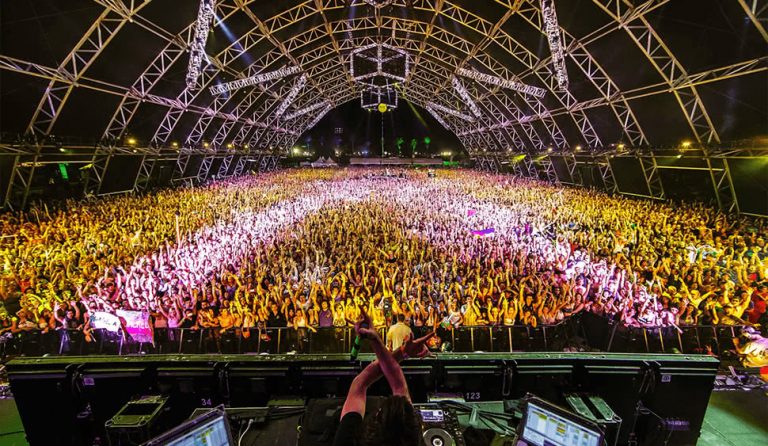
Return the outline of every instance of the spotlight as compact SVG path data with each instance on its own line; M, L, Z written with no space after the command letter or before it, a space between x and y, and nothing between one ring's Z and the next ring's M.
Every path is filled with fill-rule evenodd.
M134 145L138 142L137 141L135 138L131 137L127 139L127 143L130 145Z
M249 149L249 144L245 144L244 147L245 149Z
M621 143L619 143L617 147L619 151L620 150L623 150L625 148L625 144Z
M575 151L581 151L582 149L583 148L579 145L578 144L575 148Z
M176 141L172 142L171 146L174 148L177 148L178 146L178 142L174 142Z
M58 150L63 153L67 152L65 151L67 150L63 147L59 147Z
M209 148L209 144L208 142L204 142L203 145L204 148Z
M691 142L689 141L683 141L682 143L682 147L687 149L688 148L691 146Z
M680 159L680 157L681 159L683 155L682 154L678 154L677 156L676 154L676 158Z
M231 149L235 146L231 143L228 143L227 146L228 149Z
M373 6L378 9L378 8L382 8L387 6L393 2L393 0L364 0L364 2L369 4L369 5Z
M547 150L548 154L549 153L553 152L553 148L552 147L548 147Z

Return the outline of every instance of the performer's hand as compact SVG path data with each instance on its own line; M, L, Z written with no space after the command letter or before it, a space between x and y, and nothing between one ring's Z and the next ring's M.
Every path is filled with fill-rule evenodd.
M435 331L433 330L426 335L417 339L413 339L413 333L404 341L403 348L404 353L409 357L414 357L421 358L427 356L433 356L433 355L426 346L427 341L435 335Z
M360 318L354 325L355 330L358 335L362 338L373 338L378 337L378 334L374 328L370 317L362 306L359 307L360 313Z

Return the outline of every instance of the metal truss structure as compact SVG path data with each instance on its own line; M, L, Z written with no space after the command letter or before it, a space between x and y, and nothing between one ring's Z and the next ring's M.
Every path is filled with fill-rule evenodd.
M409 76L410 68L410 57L407 52L397 47L384 43L374 43L357 48L351 51L349 56L350 60L349 70L353 81L366 81L373 78L383 78L397 82L405 82ZM355 64L356 60L366 60L375 64L376 68L365 73L355 72ZM395 60L402 60L402 73L392 73L384 69L383 64ZM379 87L379 84L370 84L373 88ZM384 50L387 50L390 54L384 56ZM366 52L374 53L367 56Z
M7 158L12 164L12 176L0 182L3 209L14 210L24 209L29 203L35 172L45 166L55 164L75 164L86 173L82 181L82 197L99 196L117 193L140 193L152 187L163 187L182 184L191 185L199 184L212 179L224 179L248 174L269 172L278 169L280 156L276 154L253 151L243 148L216 151L207 149L142 147L100 143L92 145L76 139L59 139L18 136L12 139L3 134L0 140L0 158ZM121 172L121 175L130 175L129 187L116 191L104 192L104 186L108 170L117 156L138 159L138 169L131 172ZM172 169L167 182L157 182L158 169L163 163Z
M380 104L384 104L386 106L386 110L395 110L399 105L397 90L388 85L383 86L369 87L365 90L361 91L360 96L360 100L361 108L371 111L377 110Z
M273 157L290 149L300 137L334 107L358 98L364 86L354 80L353 59L363 48L376 49L377 72L386 61L381 48L389 49L405 60L406 72L397 89L400 97L428 110L442 126L455 133L480 168L503 171L501 160L511 153L544 153L548 147L561 154L578 144L591 153L614 142L598 131L592 110L609 109L611 124L621 129L621 140L633 148L653 145L632 104L638 99L660 95L673 96L690 137L700 144L718 144L721 138L698 88L702 85L768 71L768 55L696 72L687 70L648 17L672 0L591 0L604 20L592 31L577 37L543 13L541 0L494 0L494 17L454 0L299 0L282 2L266 15L257 0L202 0L200 5L214 5L213 33L237 19L249 24L218 50L202 56L194 84L183 82L169 95L160 81L188 68L190 53L200 49L200 25L195 20L179 31L168 31L147 13L153 0L93 0L104 8L58 67L0 54L0 70L42 78L49 82L27 126L25 142L4 145L2 150L16 157L3 202L16 208L27 202L25 191L32 182L36 163L74 89L86 89L116 97L117 106L106 127L93 131L98 144L91 145L93 170L87 189L98 195L112 156L136 153L143 158L134 190L146 188L160 161L175 159L173 181L180 183L274 168ZM126 25L157 38L159 51L128 86L96 78L88 71ZM657 75L655 83L623 89L592 51L603 38L617 34L631 42ZM120 146L140 118L141 104L151 104L161 111L151 134L139 135L146 149ZM768 10L765 0L723 0L739 4L749 21L766 41L765 21ZM555 173L548 157L529 159L512 164L517 172L552 179ZM727 160L711 159L713 180L721 189L718 194L725 207L739 206L728 195ZM573 94L555 68L569 64L572 80L578 71L590 86L591 97ZM650 198L665 198L656 164L642 161ZM565 61L538 56L537 41L557 34ZM598 165L609 190L616 190L607 161ZM568 161L573 183L577 183L579 155ZM297 75L297 81L279 82L284 66ZM535 38L524 38L509 31L511 21ZM243 91L230 95L217 94L227 82ZM189 170L199 157L204 158L195 172ZM195 121L186 129L182 122Z
M475 158L475 169L488 172L511 174L518 177L541 180L555 184L570 186L597 188L611 194L619 194L654 200L668 200L660 173L662 170L685 171L700 171L710 177L712 203L727 214L741 214L768 218L768 215L744 212L741 208L734 184L731 167L728 161L761 158L768 158L768 148L760 149L736 149L715 151L707 150L685 150L679 151L626 150L622 147L598 152L545 152L537 154L514 152L502 154L497 153L480 155ZM611 164L615 158L635 159L643 176L645 193L639 193L621 189L616 180L616 168ZM599 182L590 184L582 175L580 168L593 169L599 174ZM559 173L554 167L555 162L561 162L563 168Z
M284 67L274 71L257 75L247 78L212 86L209 90L211 94L220 94L231 91L269 81L280 79L287 76L298 73L301 70L297 67L293 66L294 67Z
M214 18L215 0L200 0L198 15L195 25L195 34L193 39L190 43L190 55L186 80L188 88L195 89L200 73L203 58L206 57L205 50L211 23Z
M544 22L544 27L552 56L552 64L555 71L555 75L560 89L567 89L569 82L565 62L565 58L560 29L553 0L541 0L542 15Z

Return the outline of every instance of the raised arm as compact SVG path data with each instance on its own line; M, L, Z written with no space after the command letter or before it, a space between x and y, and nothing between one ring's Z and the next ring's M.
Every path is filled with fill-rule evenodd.
M396 360L392 357L378 333L373 327L370 318L366 312L361 307L361 313L362 319L355 324L355 329L361 337L368 339L372 348L376 354L377 360L380 364L382 371L394 395L403 396L410 400L410 397L404 375Z
M378 359L371 363L358 375L354 379L351 385L341 413L341 419L348 413L357 413L364 417L365 411L366 397L367 389L385 374L382 366L382 362ZM423 337L415 340L411 338L406 340L402 347L391 353L387 351L384 352L399 370L399 362L408 357L422 357L428 355L429 351L426 347L426 341L434 335L434 330Z

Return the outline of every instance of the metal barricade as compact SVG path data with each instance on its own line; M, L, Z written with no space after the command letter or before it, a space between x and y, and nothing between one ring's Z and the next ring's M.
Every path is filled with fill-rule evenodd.
M290 326L223 330L215 328L207 329L158 328L154 330L154 343L137 343L120 331L116 333L94 328L87 337L81 330L54 330L44 333L35 330L6 336L2 345L2 356L82 355L181 354L243 354L314 353L341 354L349 352L356 335L352 327L326 327L313 330L303 328L296 330ZM733 341L742 327L736 326L683 326L680 332L673 327L628 327L611 320L591 315L566 319L558 324L537 327L523 326L464 326L456 328L438 328L438 333L448 351L463 352L561 351L575 340L585 339L587 348L601 351L635 353L681 353L685 354L706 353L709 346L716 355L733 348ZM432 327L413 327L414 338L420 337L430 331ZM362 343L361 353L372 352L369 343ZM386 343L387 328L379 328L379 334Z

